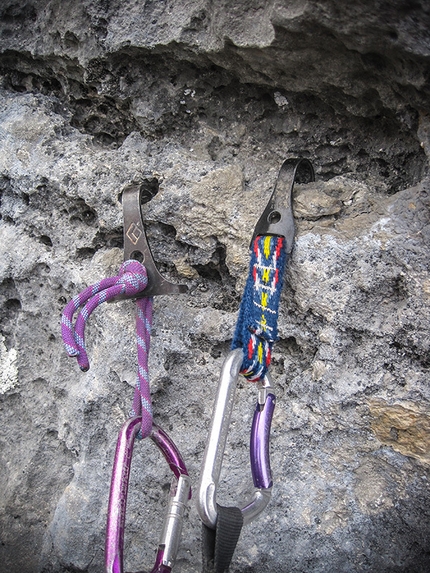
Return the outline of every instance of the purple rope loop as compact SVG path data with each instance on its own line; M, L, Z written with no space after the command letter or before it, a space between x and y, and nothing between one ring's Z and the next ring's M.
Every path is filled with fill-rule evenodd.
M138 366L138 371L136 384L130 416L140 416L142 419L141 428L138 435L139 438L145 438L151 433L153 419L149 377L148 360L150 345L150 338L152 323L152 317L153 297L146 297L137 300L136 326L137 342Z
M136 295L144 290L148 283L146 268L140 262L133 260L128 260L121 265L118 275L104 279L88 287L72 299L65 307L62 317L62 337L66 351L69 356L77 358L78 364L82 371L87 371L90 366L85 344L85 326L93 310L102 303L123 294L130 296ZM152 321L152 296L137 300L136 330L137 334L138 374L131 415L142 417L142 423L140 437L147 437L152 429L152 408L149 384L148 358L149 352ZM80 309L74 325L73 324L73 315Z

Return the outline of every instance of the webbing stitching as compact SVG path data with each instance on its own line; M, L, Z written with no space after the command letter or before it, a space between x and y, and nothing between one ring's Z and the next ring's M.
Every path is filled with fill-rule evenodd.
M243 348L244 357L241 372L249 381L257 381L264 378L271 361L271 349L278 336L277 331L277 324L280 298L283 282L283 276L287 259L284 237L272 236L257 236L254 241L251 250L251 258L248 277L240 307L238 320L231 348Z

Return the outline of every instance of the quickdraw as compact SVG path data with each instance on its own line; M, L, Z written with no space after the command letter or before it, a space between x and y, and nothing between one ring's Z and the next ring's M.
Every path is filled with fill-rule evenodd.
M285 268L293 246L295 232L292 205L292 191L296 182L307 183L314 180L314 171L311 163L306 159L289 159L284 162L280 170L275 188L268 203L255 228L251 243L251 256L250 269L241 304L231 352L226 358L223 365L201 472L197 505L203 525L203 573L223 573L228 570L243 525L249 523L262 512L270 500L272 484L269 455L270 426L275 405L275 395L270 391L271 385L267 370L270 364L272 347L277 338L277 318ZM251 468L255 489L253 499L242 507L224 507L216 503L217 489L233 404L235 391L239 373L243 374L247 379L258 383L259 394L251 432Z
M216 502L217 485L221 471L223 457L239 374L243 361L243 352L239 349L235 349L228 355L223 364L212 419L212 423L206 449L200 480L198 504L202 520L208 527L215 528L217 523L218 509ZM251 470L255 488L253 499L245 504L240 508L244 525L250 523L266 506L270 499L270 490L272 483L269 455L269 439L271 420L275 405L275 396L270 392L271 386L268 374L263 381L259 383L257 404L252 425L250 450L251 460Z
M288 159L281 167L273 193L255 228L251 243L250 270L242 299L231 351L223 365L201 472L197 505L203 525L203 573L224 573L229 567L243 525L249 523L261 513L270 501L272 484L269 451L270 428L276 401L268 371L271 360L272 347L277 338L277 320L284 273L293 246L295 229L292 208L292 192L295 183L314 181L314 169L307 159ZM87 288L71 300L65 308L62 317L62 335L67 354L76 357L81 370L88 370L89 362L85 344L85 325L94 309L104 301L134 298L137 304L136 330L137 334L138 374L130 418L125 423L119 433L113 468L108 510L105 551L105 573L123 573L123 549L129 474L135 438L149 437L160 450L174 474L165 522L152 573L170 573L174 564L179 544L185 507L191 496L191 484L185 464L176 446L164 431L153 423L148 367L153 296L186 292L187 287L168 282L158 271L147 242L141 213L142 193L138 186L131 186L124 191L122 198L124 217L124 262L117 276L107 278ZM217 503L217 491L239 373L250 381L257 382L258 397L252 425L250 448L252 476L255 490L251 500L240 507L223 507Z
M149 383L148 360L152 319L152 302L155 295L184 293L188 290L186 286L170 283L158 272L147 241L141 212L142 192L138 186L134 185L124 190L122 197L124 220L124 262L117 276L104 279L86 289L72 299L65 308L62 317L62 335L65 348L68 354L77 358L80 367L84 372L90 368L85 343L85 326L91 314L100 303L111 300L135 299L137 306L136 324L137 338L138 372L130 419L124 424L119 434L113 468L108 509L105 554L105 573L123 573L123 545L129 475L134 442L136 437L142 438L149 437L160 450L174 473L165 523L152 573L169 573L174 564L181 534L183 515L186 503L191 496L188 473L178 449L164 431L153 423L152 407ZM78 311L78 316L73 324L73 316Z

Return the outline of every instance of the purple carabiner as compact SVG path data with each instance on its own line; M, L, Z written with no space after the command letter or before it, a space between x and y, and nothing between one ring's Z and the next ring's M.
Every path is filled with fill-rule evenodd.
M126 421L119 433L115 455L111 484L108 511L105 550L105 567L106 573L123 573L123 555L126 509L129 478L134 442L141 426L141 417L133 417ZM150 437L162 453L174 474L164 526L159 545L155 563L151 573L170 573L173 567L179 545L182 527L182 520L186 505L191 496L191 485L187 470L178 449L173 442L163 430L154 424Z
M250 449L250 458L253 481L255 487L267 489L271 488L273 484L270 465L269 440L271 424L276 401L274 393L267 393L262 403L258 402L255 411L251 430Z

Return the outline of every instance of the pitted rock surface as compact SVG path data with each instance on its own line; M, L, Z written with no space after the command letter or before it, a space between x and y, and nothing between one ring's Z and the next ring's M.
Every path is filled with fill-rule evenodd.
M123 258L121 193L130 182L140 185L148 202L141 207L157 268L171 281L189 285L187 295L155 297L150 369L155 418L180 447L196 491L219 372L229 350L249 262L248 248L255 224L268 199L283 159L307 156L316 168L316 183L296 186L294 201L297 235L281 301L279 332L271 367L277 399L270 446L274 483L272 500L263 514L243 530L230 569L231 573L429 572L430 389L429 159L430 141L430 9L427 2L265 1L240 2L99 0L4 0L0 8L0 363L0 538L0 573L102 573L109 482L117 434L130 409L136 368L133 302L124 301L99 307L86 328L91 369L85 374L64 354L60 334L61 311L70 298L88 285L117 272ZM136 444L131 477L125 540L125 571L151 570L162 525L171 472L154 447L146 442ZM248 458L249 434L256 397L255 386L240 381L218 495L223 504L236 504L253 491ZM185 519L175 573L201 572L200 521L192 502Z

